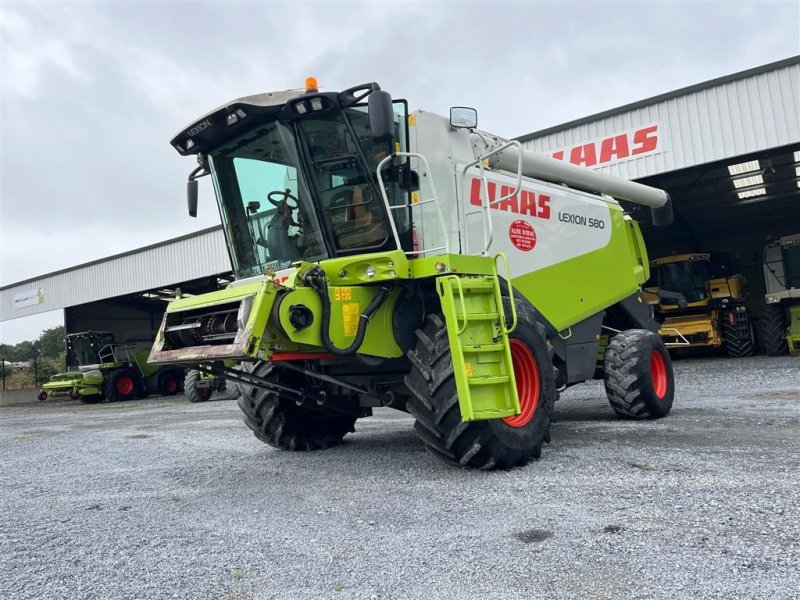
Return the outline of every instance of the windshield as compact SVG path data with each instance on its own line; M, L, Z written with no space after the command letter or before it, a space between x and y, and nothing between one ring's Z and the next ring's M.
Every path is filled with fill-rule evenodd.
M392 151L390 144L374 142L369 135L368 116L365 107L355 107L329 117L304 119L298 123L306 145L325 223L330 227L334 244L339 251L385 250L390 236L385 206L378 187L375 172L378 163Z
M110 333L92 333L90 334L80 334L67 336L67 346L68 352L71 356L70 364L83 365L90 365L98 362L98 351L103 347L114 342L114 336Z
M367 107L353 107L342 111L328 111L321 117L310 116L296 122L271 122L258 127L212 153L209 158L221 214L237 279L287 268L296 260L318 261L334 255L395 249L375 171L378 163L393 151L391 144L374 142L370 137ZM401 190L390 169L384 171L390 205L408 205L408 192ZM395 209L394 216L403 247L411 234L407 211ZM404 141L405 110L402 104L396 110L397 139Z
M270 269L277 271L300 259L315 261L326 257L325 246L315 213L309 202L311 195L300 168L294 135L290 127L274 121L256 129L219 150L210 157L223 223L231 250L234 271L239 278L261 274Z
M784 287L787 289L796 288L800 288L800 245L795 245L791 246L786 246L783 250L784 265L785 283Z
M684 295L688 303L697 302L706 299L706 284L708 277L708 270L707 263L703 261L696 261L692 262L683 262L669 263L657 266L653 275L653 279L659 288L666 291L678 292ZM670 301L666 303L675 303Z

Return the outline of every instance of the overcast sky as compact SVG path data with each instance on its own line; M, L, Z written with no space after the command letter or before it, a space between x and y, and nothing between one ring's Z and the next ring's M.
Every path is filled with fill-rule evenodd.
M19 3L4 1L0 11L2 71L0 90L2 141L0 160L0 286L218 224L211 188L201 186L200 218L188 219L185 207L185 180L194 160L177 156L167 141L192 119L231 99L252 93L300 87L308 74L316 76L324 90L333 91L375 80L394 96L408 99L410 107L445 113L452 104L477 107L482 130L513 137L675 89L800 53L800 2L638 3L278 3L100 2ZM47 315L0 323L0 341L10 343L37 337L41 328L61 323L61 310Z

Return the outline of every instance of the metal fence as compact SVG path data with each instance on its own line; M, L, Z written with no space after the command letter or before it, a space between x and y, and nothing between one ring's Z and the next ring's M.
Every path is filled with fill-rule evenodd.
M36 357L29 361L19 362L10 361L0 356L0 389L4 390L27 389L36 389L53 375L66 370L64 358Z

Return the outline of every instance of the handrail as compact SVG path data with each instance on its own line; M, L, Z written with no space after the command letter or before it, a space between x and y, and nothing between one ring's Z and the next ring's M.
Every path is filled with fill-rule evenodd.
M501 318L501 328L504 335L508 335L516 329L518 322L518 317L516 309L508 259L504 253L499 253L494 257L493 266L493 273L496 281L498 279L497 260L502 257L505 272L512 314L512 324L510 328L507 328L505 322L505 313L502 301L502 295L498 284L495 289L496 295L496 301L498 305Z
M460 183L462 200L466 198L464 184L468 170L478 165L482 187L482 203L480 209L465 214L465 218L473 214L483 211L484 215L483 225L484 241L484 249L480 254L486 256L493 240L493 223L490 208L508 200L517 195L521 189L522 167L522 144L516 140L512 140L479 157L474 161L465 166L462 170ZM507 195L490 202L488 191L488 182L485 172L485 162L488 158L501 152L512 146L518 147L517 182L513 191Z
M469 318L468 317L461 278L455 275L449 275L439 278L439 285L441 286L446 285L448 281L455 281L457 285L459 294L459 298L461 306L463 319L463 325L459 326L457 333L457 337L465 332L468 325ZM456 314L456 319L458 318Z
M401 208L412 208L421 206L425 204L433 203L436 211L443 235L444 245L433 248L404 252L407 256L442 250L446 253L450 253L449 235L436 191L430 164L423 154L409 152L396 152L383 158L376 167L376 173L379 183L380 190L387 212L392 232L398 249L402 249L392 211ZM426 173L430 174L431 197L426 200L415 203L411 202L404 205L390 206L382 175L382 171L386 164L396 157L403 157L416 158L422 162Z

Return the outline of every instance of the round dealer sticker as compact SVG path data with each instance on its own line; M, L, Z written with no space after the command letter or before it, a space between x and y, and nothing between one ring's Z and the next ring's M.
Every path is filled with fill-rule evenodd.
M509 237L514 246L520 250L525 251L530 251L535 247L536 241L536 234L533 227L527 222L522 220L517 220L511 223L509 230Z

